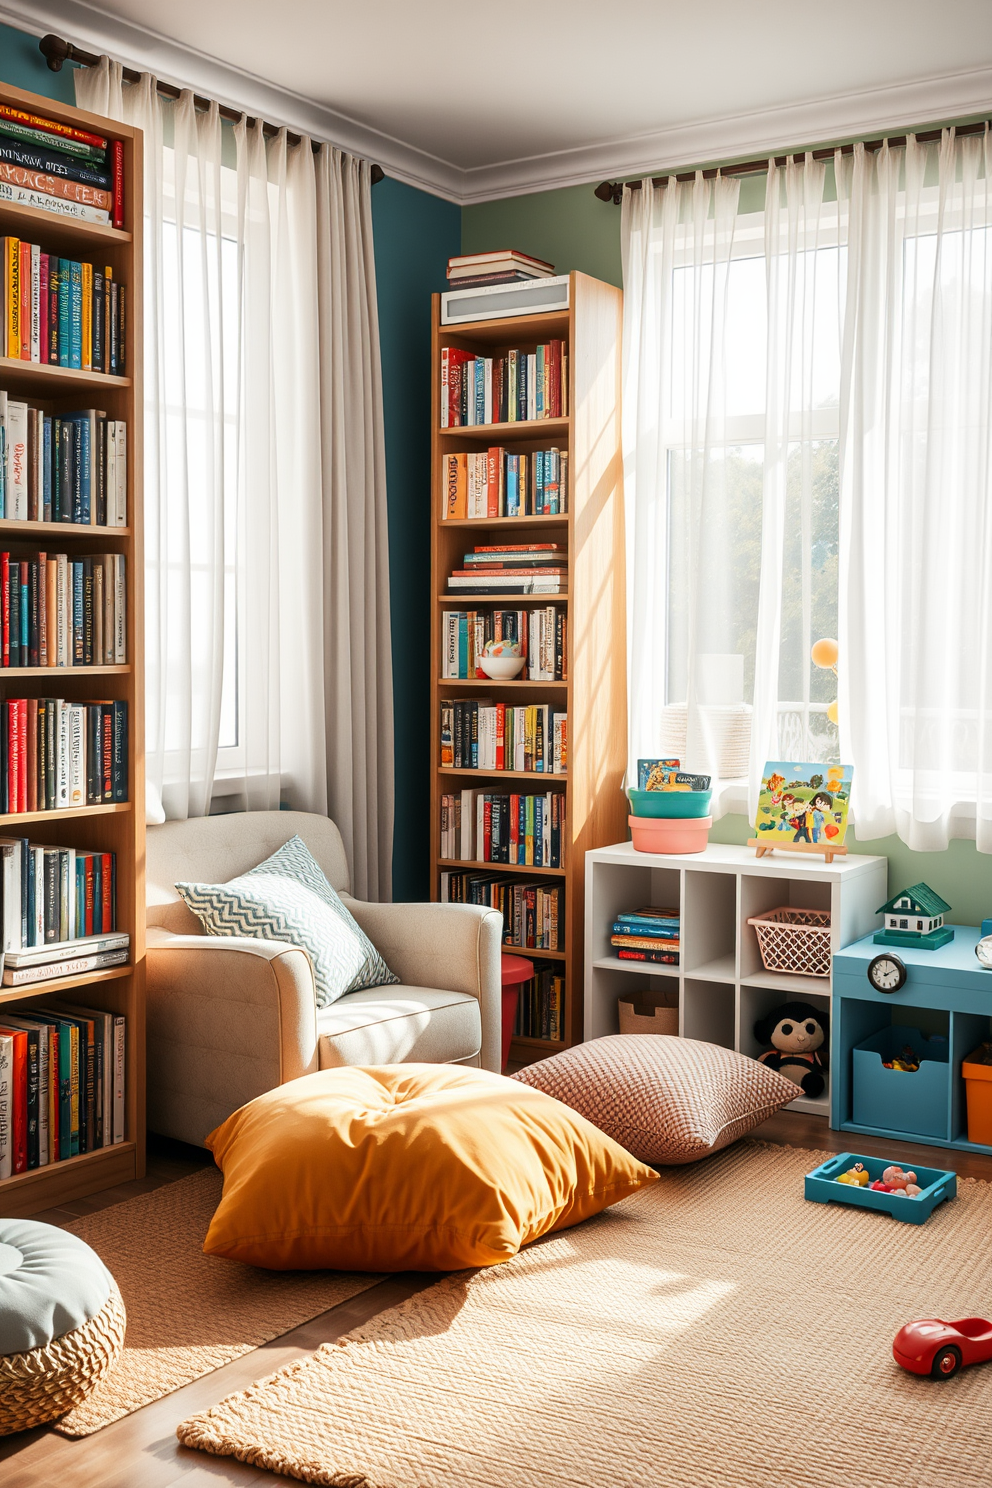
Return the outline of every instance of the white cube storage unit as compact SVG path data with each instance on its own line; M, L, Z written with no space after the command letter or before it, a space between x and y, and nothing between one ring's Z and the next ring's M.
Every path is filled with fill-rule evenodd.
M779 906L825 910L831 913L831 953L836 953L881 925L877 909L887 898L887 859L853 854L827 864L812 856L783 853L758 859L751 848L711 843L701 854L679 855L642 853L625 843L586 853L585 900L584 1036L585 1040L618 1033L617 997L666 991L679 996L679 1035L715 1043L756 1058L763 1050L752 1034L755 1021L781 1003L799 998L830 1011L831 978L764 970L756 933L747 920ZM676 966L621 960L610 943L615 916L647 906L677 907L680 915L680 964ZM789 1107L829 1114L829 1086L816 1101L800 1095Z

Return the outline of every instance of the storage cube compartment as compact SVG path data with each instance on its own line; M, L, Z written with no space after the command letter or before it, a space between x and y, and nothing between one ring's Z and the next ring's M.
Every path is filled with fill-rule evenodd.
M855 1125L935 1137L948 1138L950 1080L949 1039L938 1035L926 1036L917 1028L904 1025L882 1027L852 1050L852 1118ZM909 1046L920 1061L920 1068L913 1073L884 1068L883 1061L898 1057L905 1046Z
M587 907L587 952L594 962L607 958L616 958L615 948L611 945L612 927L618 914L635 911L644 907L671 908L681 916L681 875L678 869L642 867L633 868L617 865L597 863L590 868L588 879L595 875L595 896ZM587 881L587 896L592 885Z
M678 986L675 982L673 989L667 994L659 987L644 991L621 995L618 999L618 1012L619 1032L624 1035L639 1035L648 1034L677 1036L679 1032L679 1007Z
M734 981L736 974L736 922L737 894L735 876L690 870L685 871L681 943L682 966L687 975L697 975L702 979Z
M643 963L624 963L635 968L633 972L623 969L622 965L604 968L590 967L586 969L587 989L585 1037L588 1039L620 1034L619 1001L633 1002L636 1008L645 1007L654 1002L671 1004L677 1010L679 1006L679 981L676 975L658 976L645 974Z
M729 1049L735 1049L735 990L733 985L686 978L683 985L682 1036L716 1044Z
M748 986L740 988L739 1052L756 1059L770 1047L755 1038L754 1024L783 1003L799 1000L808 1002L828 1017L831 1010L830 995L825 991L819 994L796 993L772 987ZM824 1111L829 1098L830 1082L829 1063L830 1051L828 1040L818 1051L827 1065L824 1091L816 1099L816 1109ZM802 1090L797 1086L797 1100L809 1101Z
M766 915L769 911L781 908L816 911L821 914L831 914L831 883L814 880L761 877L744 874L741 878L740 929L742 979L773 975L791 976L794 990L798 990L797 982L806 978L806 974L796 970L768 972L762 957L757 930L749 921Z

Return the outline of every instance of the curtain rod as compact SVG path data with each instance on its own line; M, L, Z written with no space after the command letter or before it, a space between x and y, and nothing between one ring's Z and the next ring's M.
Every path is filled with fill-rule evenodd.
M51 33L40 39L39 48L50 70L58 73L67 60L89 68L101 60L98 55L84 50ZM157 81L156 88L159 95L178 100L183 90L169 83ZM232 108L218 105L218 112L223 119L235 124L246 115ZM371 185L375 185L386 177L382 167L373 163L370 170ZM137 83L142 75L134 69L122 67L122 76L129 83ZM278 134L279 126L262 121L262 134L269 138ZM194 106L202 110L210 109L211 101L199 95L193 95ZM301 135L287 131L287 141L293 145L301 143ZM320 142L311 140L314 152L320 149ZM256 123L256 118L246 117L249 127Z
M759 160L708 168L702 172L703 179L714 179L720 175L731 176L766 173L771 162L770 157ZM642 179L631 181L604 181L594 188L594 194L600 201L621 205L624 184L631 190L641 190ZM837 153L848 155L853 154L854 144L847 144L842 146L821 148L812 151L795 153L791 157L795 164L802 164L809 153L815 161L832 159ZM694 180L698 173L695 169L652 178L652 185L665 187L672 178L677 182L688 182ZM863 142L865 149L873 152L881 149L884 143L896 147L905 146L908 134ZM933 128L915 132L914 137L919 144L940 141L943 132L941 128ZM979 121L974 123L956 126L956 135L983 133L990 121ZM790 155L772 156L775 164L780 167L786 164Z

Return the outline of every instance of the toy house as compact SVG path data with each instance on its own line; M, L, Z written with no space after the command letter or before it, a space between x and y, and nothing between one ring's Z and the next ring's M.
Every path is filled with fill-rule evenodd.
M874 934L874 943L907 946L923 949L935 949L954 938L954 928L944 925L944 916L952 907L924 883L919 883L898 893L876 912L884 914L884 928Z

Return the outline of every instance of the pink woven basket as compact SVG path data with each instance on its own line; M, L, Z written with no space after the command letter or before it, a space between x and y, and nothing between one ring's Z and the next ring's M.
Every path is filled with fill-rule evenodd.
M765 970L829 978L831 967L831 916L829 912L780 906L748 919L747 923L755 929Z

